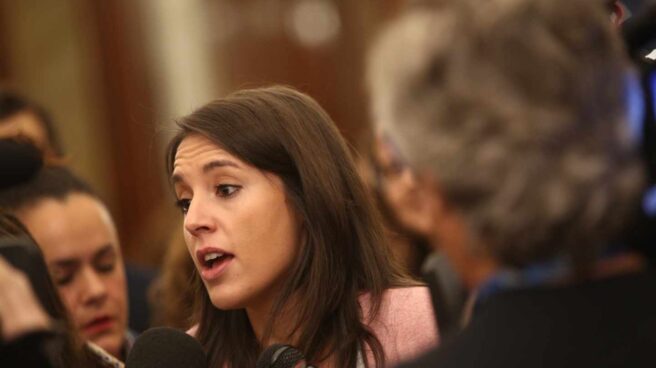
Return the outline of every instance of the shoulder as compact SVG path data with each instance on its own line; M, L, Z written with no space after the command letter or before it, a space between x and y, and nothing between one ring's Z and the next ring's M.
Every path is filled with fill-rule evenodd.
M423 286L417 286L415 287L408 287L392 288L388 289L383 293L379 313L374 322L406 324L415 322L420 323L425 323L432 322L432 327L436 326L430 292L428 288ZM360 297L360 301L365 317L369 316L371 305L370 294L365 294Z
M415 287L392 288L385 291L382 297L380 309L374 320L364 320L382 344L389 364L400 361L414 358L438 344L438 333L432 305L430 293L427 287ZM361 303L365 317L369 315L370 304L369 295L363 295Z
M386 290L383 296L382 305L388 312L396 315L396 318L405 320L402 322L419 317L427 318L434 322L432 303L429 288L418 285L417 287L412 287L394 288Z

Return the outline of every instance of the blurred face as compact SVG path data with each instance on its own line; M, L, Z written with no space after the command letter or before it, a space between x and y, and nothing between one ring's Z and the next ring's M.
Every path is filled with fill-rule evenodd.
M21 111L6 118L0 122L0 138L5 138L20 137L28 139L33 144L42 150L46 150L49 146L47 134L42 124L38 120L37 116L29 111Z
M43 200L19 213L19 218L26 226L42 249L53 280L66 307L82 337L95 343L114 355L118 357L124 342L127 325L127 300L125 274L115 227L106 209L99 201L85 194L71 194L63 202L53 199Z
M190 135L181 142L176 154L172 179L179 205L185 215L184 224L184 234L189 252L215 307L222 309L251 308L256 309L266 308L276 296L296 256L299 243L299 223L292 205L288 202L282 181L276 176L259 170L243 162L200 135Z
M402 161L399 154L390 141L382 137L377 138L375 155L381 170L380 185L380 192L385 202L393 212L396 219L405 229L421 236L428 236L432 230L433 225L427 215L428 208L422 191L411 168Z

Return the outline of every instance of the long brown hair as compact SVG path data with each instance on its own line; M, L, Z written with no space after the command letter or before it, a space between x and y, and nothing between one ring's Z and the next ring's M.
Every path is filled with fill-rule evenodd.
M267 340L273 328L273 316L278 315L293 295L297 318L289 336L298 336L296 344L310 362L321 362L331 357L338 367L356 367L358 351L371 351L377 367L384 366L385 358L380 342L367 326L368 321L376 318L384 289L410 284L389 255L379 216L358 174L345 142L327 113L310 97L288 87L274 86L266 88L239 91L225 98L213 101L178 121L180 131L172 140L168 148L167 165L170 176L179 144L188 134L200 134L238 158L263 171L275 174L284 182L286 192L302 221L305 239L283 288L273 306L263 340ZM197 278L200 295L197 337L208 353L210 364L215 367L242 367L253 366L262 347L253 332L245 310L219 310L212 305L206 290ZM371 310L363 311L358 300L363 293L368 293L372 302Z

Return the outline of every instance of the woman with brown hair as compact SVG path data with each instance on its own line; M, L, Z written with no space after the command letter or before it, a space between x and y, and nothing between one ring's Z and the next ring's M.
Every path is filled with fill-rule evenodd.
M199 294L197 325L192 331L207 352L212 367L253 367L259 353L270 344L283 343L296 346L311 364L324 367L382 367L413 356L435 344L437 336L428 290L405 277L391 261L377 213L358 175L346 145L333 122L318 104L308 96L287 87L272 87L241 91L208 104L178 122L179 130L168 148L167 166L179 205L184 215L184 234L188 250L196 265Z

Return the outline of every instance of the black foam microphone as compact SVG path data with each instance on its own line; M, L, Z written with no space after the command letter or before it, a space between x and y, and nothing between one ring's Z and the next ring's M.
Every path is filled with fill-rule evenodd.
M156 327L148 330L143 333L137 338L128 355L126 361L126 368L208 368L208 363L204 350L198 341L191 336L182 331L176 329L165 327Z
M33 145L16 141L11 139L0 139L0 190L23 183L33 177L43 165L42 153Z
M304 355L297 349L288 345L280 344L274 344L265 349L260 356L256 364L256 368L312 368L312 366L306 365Z

